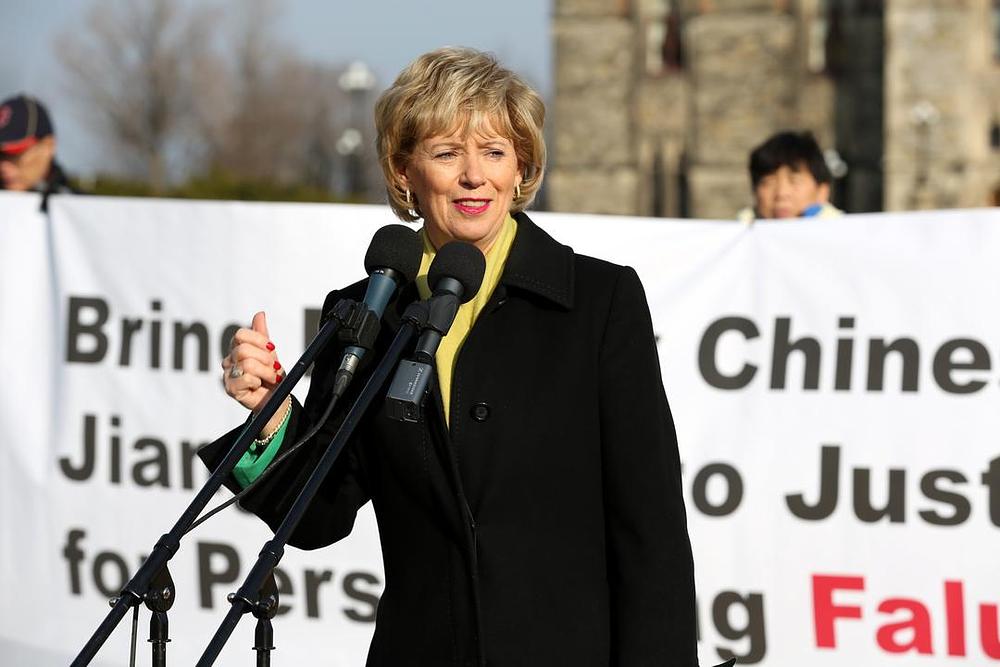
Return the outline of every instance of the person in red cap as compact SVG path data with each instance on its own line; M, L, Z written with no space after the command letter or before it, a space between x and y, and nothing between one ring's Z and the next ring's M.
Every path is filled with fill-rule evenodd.
M48 195L54 192L60 193L75 192L68 182L65 174L55 159L56 142L52 124L48 113L44 106L34 98L22 94L5 100L0 106L0 181L3 189L18 191L36 191Z

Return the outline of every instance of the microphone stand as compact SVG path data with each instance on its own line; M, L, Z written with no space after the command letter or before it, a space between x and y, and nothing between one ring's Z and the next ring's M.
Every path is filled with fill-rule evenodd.
M156 573L151 582L150 589L144 597L145 607L151 611L149 634L149 642L151 646L151 667L166 667L166 645L169 640L167 611L172 607L175 597L175 587L168 569L165 565Z
M212 666L243 615L250 612L259 617L261 606L269 604L267 598L262 601L262 584L284 556L284 548L340 453L375 397L381 392L389 376L401 357L404 349L426 321L426 302L418 302L408 307L403 317L403 323L383 357L378 364L309 478L272 538L264 544L257 560L239 589L228 596L231 607L197 664L200 667Z
M350 300L340 300L332 311L331 316L316 335L300 358L276 387L259 412L250 419L222 461L168 533L161 536L146 559L118 596L109 601L112 608L72 663L71 667L87 666L131 607L144 603L155 614L151 620L150 635L155 665L165 665L166 645L168 641L166 612L172 604L175 590L166 564L178 549L182 538L248 449L254 439L275 413L314 360L336 334L338 339L365 348L372 346L379 327L378 317L366 306Z
M259 602L252 611L253 615L258 619L255 631L255 643L253 649L256 653L256 667L270 667L270 651L274 649L273 638L273 631L271 620L277 613L279 602L279 596L276 583L272 572L266 578L260 589L260 595ZM234 594L230 594L229 601Z

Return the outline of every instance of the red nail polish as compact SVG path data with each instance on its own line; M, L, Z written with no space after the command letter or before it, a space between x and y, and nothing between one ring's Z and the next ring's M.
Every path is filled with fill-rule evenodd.
M281 364L277 361L276 360L273 364L273 367L276 371L281 369Z
M284 376L279 374L276 379L275 384L277 384L281 382L283 380Z
M275 349L275 345L271 342L269 340L266 345L266 349L269 351L273 351Z

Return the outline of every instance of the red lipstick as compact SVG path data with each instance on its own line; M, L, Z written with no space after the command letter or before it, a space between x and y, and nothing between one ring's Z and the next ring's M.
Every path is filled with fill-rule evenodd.
M454 200L453 204L457 210L466 215L478 215L484 213L488 208L490 204L490 200L478 199L473 199L462 199Z

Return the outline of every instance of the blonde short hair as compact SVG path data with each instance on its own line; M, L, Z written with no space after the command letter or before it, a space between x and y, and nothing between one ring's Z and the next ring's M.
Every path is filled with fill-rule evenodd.
M543 179L546 157L543 131L545 108L540 96L517 75L501 66L492 55L468 48L447 47L421 55L402 71L392 85L379 98L374 109L379 160L386 183L390 206L399 218L410 222L421 217L416 202L407 202L405 190L399 186L397 174L400 167L406 164L418 142L428 137L458 129L464 133L477 130L487 121L496 132L513 142L521 174L520 195L512 201L511 212L518 212L528 207L534 199Z

